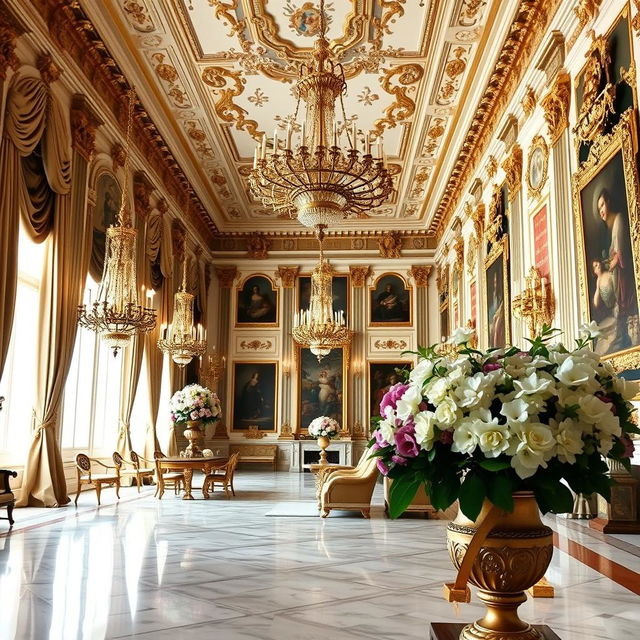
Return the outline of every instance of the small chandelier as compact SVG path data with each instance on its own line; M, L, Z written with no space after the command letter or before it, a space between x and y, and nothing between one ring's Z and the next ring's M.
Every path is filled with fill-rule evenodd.
M165 353L170 354L173 361L182 368L194 358L202 356L206 351L207 346L205 333L200 324L195 328L193 324L193 308L194 296L186 291L186 268L187 260L185 255L183 266L183 276L181 288L174 296L173 322L169 327L167 336L167 328L163 326L162 337L158 341L158 348Z
M319 362L335 348L343 347L350 342L351 334L345 323L343 310L334 312L333 308L332 287L332 270L330 265L324 258L322 246L322 241L324 237L324 228L320 226L316 229L320 247L320 259L313 271L311 277L311 292L309 308L295 313L293 322L292 335L295 342L303 346L308 346Z
M89 308L84 304L79 305L77 310L78 324L99 334L107 345L113 349L114 357L120 348L126 347L137 333L144 333L154 329L156 321L154 308L141 306L138 301L136 266L136 243L137 231L132 226L127 203L127 191L129 167L129 152L134 106L134 93L131 89L128 93L129 102L124 171L125 179L120 208L115 225L111 225L106 231L105 257L102 277L96 300L93 304L89 298Z
M296 217L305 226L313 228L329 226L347 217L360 217L384 202L392 192L392 181L384 162L382 138L377 135L375 159L372 153L371 134L366 134L363 148L358 149L355 123L350 134L345 125L339 133L346 133L348 149L341 149L335 114L335 102L340 97L344 124L347 122L342 97L347 88L342 64L334 62L325 33L324 0L320 0L320 35L316 42L309 62L301 65L295 90L297 99L294 123L297 116L301 98L306 104L306 118L302 125L299 144L293 149L291 123L288 127L282 149L275 131L272 151L267 155L266 135L255 152L253 167L249 175L250 188L254 196L277 213Z

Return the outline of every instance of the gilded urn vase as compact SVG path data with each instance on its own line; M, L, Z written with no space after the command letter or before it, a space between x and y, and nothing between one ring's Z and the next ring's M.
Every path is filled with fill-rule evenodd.
M327 455L326 450L330 444L330 438L326 436L319 436L317 439L317 443L321 450L320 455L320 464L327 464Z
M551 560L553 550L552 530L541 522L539 509L532 491L514 493L514 508L511 513L499 510L486 500L476 522L471 521L460 511L454 521L450 522L447 528L448 550L454 565L459 570L471 541L479 526L492 508L494 524L478 551L471 567L469 582L478 588L478 596L487 608L485 616L464 628L460 636L461 640L542 640L542 636L530 625L519 618L517 609L526 599L525 591L539 581L544 575Z
M187 428L184 432L184 436L188 439L190 443L186 448L184 452L184 457L189 458L193 458L204 457L200 445L204 438L204 431L202 423L199 419L194 421L187 421Z

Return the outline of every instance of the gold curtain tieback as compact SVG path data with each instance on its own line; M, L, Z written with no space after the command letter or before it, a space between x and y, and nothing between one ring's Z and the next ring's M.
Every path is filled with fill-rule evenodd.
M34 412L33 421L34 423L35 437L37 440L40 436L41 432L45 429L50 428L54 428L56 424L56 421L52 419L45 421L40 421L39 422Z
M129 432L130 426L130 424L122 420L120 420L120 424L119 433L121 436L125 435Z

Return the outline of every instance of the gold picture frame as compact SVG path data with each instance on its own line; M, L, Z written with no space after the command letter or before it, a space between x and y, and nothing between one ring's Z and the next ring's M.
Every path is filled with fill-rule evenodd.
M527 162L526 180L529 199L536 200L541 197L542 191L548 179L548 171L549 149L545 139L542 135L536 135L532 140L529 150Z
M509 268L509 235L505 232L498 241L493 243L491 251L485 260L484 269L484 289L486 305L486 331L488 347L503 347L511 344Z
M638 293L637 284L640 280L640 213L638 200L639 184L636 160L638 137L635 109L627 109L611 132L596 139L587 158L573 175L572 193L578 262L578 284L583 318L587 321L598 320L602 333L593 347L601 356L611 360L615 367L620 370L640 368L640 332L638 328ZM616 257L630 250L632 270L624 271L624 260ZM619 179L624 183L624 189L607 189L607 184L617 184ZM591 217L585 210L591 204ZM618 197L618 202L613 202L612 193ZM620 199L624 191L624 204ZM626 209L626 226L624 218Z
M232 363L231 390L231 431L245 433L252 428L256 428L267 433L273 433L277 431L279 382L278 367L278 360L252 361L237 360ZM269 407L270 400L272 409L267 412L263 407ZM253 383L256 372L259 378ZM240 417L242 411L246 412Z
M254 273L244 278L236 288L235 313L235 328L261 327L266 328L279 326L279 290L271 276L261 273ZM270 290L265 293L261 288L269 286ZM254 304L252 297L259 296ZM257 293L252 292L255 287L259 288Z
M374 282L369 288L369 307L368 311L369 319L369 326L374 327L409 326L413 326L413 288L403 276L394 272L385 272L375 278ZM384 314L381 310L379 314L375 304L385 295L395 298L397 302L398 312L397 317L393 316L394 310L388 311L389 319L387 320L383 319ZM406 296L406 308L400 306L405 304L404 300L398 300L398 296L391 292L386 291L387 285L394 286L402 285L402 291Z

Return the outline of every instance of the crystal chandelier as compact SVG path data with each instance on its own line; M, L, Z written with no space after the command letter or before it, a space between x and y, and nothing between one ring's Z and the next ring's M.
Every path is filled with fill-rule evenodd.
M313 228L326 227L347 217L358 217L383 203L392 191L392 181L384 162L382 138L376 137L376 158L372 155L372 136L367 134L363 145L358 149L355 123L350 133L344 125L339 132L335 118L335 102L340 97L344 124L347 122L342 97L347 88L342 65L334 61L325 34L324 0L320 0L320 35L316 42L309 62L301 65L295 90L297 101L294 123L297 117L301 98L306 104L306 118L302 125L299 144L292 148L292 127L288 125L285 140L279 143L276 130L271 151L268 155L266 135L255 152L253 168L249 175L250 188L254 196L278 213L295 217L305 226ZM346 134L348 148L344 149L339 145L342 132Z
M99 334L116 356L118 350L129 345L134 335L152 330L155 326L156 321L154 308L141 306L138 301L136 266L136 242L137 232L132 226L127 201L127 190L129 171L129 152L134 106L134 93L132 89L128 93L129 102L124 171L125 178L120 208L115 225L110 226L106 231L105 257L102 277L96 301L92 303L90 297L88 307L84 304L78 306L78 324Z
M173 321L167 332L167 328L163 326L162 337L158 341L158 346L160 350L171 355L172 360L182 368L194 358L202 356L206 351L207 346L205 334L200 324L196 329L193 324L193 308L194 296L186 291L186 254L183 265L183 276L181 288L174 296Z
M323 227L319 227L317 234L320 246L320 259L313 271L311 277L311 292L309 308L295 313L293 323L292 334L294 341L303 346L308 346L319 362L333 349L344 346L350 342L351 334L345 323L343 311L333 312L332 283L332 270L330 265L324 258L322 246L324 235Z

